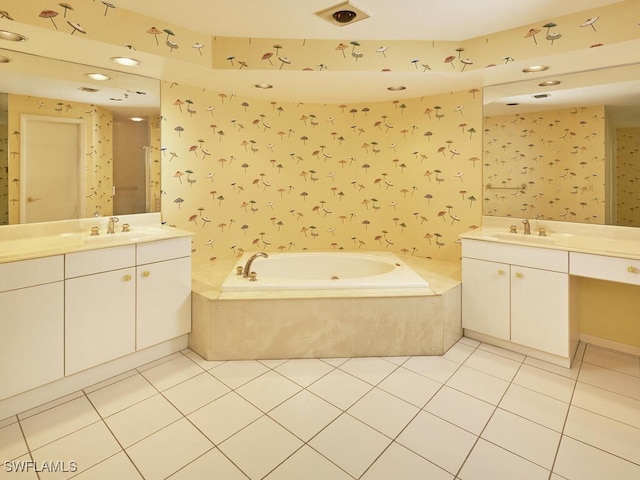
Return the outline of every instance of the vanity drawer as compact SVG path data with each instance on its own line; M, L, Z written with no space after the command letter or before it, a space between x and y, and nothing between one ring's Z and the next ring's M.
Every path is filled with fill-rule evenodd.
M623 258L600 255L577 253L570 253L570 274L573 275L630 284L640 285L640 260L636 260Z
M191 254L191 237L181 237L172 239L141 243L137 244L137 264L140 265L173 259L190 256Z
M65 255L65 278L71 278L135 266L135 245L127 245L117 247L98 249L72 253Z
M35 259L12 262L0 264L0 292L64 280L64 257L61 255L55 256Z
M462 256L464 257L497 262L514 265L532 268L555 271L564 273L568 272L568 251L515 245L493 242L489 242L466 239L462 239Z

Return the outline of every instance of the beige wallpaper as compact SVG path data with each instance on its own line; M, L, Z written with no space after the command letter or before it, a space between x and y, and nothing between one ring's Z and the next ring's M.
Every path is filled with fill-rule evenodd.
M565 109L485 118L484 128L483 181L484 214L501 216L532 217L553 220L584 222L599 224L605 224L605 118L603 106Z
M617 225L630 226L640 227L640 196L639 192L640 178L640 128L635 127L633 128L621 128L616 130L616 158L617 200L616 204L617 212Z
M163 217L168 223L194 231L195 260L215 260L248 251L317 250L385 250L440 259L457 260L460 254L458 234L481 223L481 96L473 92L457 92L433 97L381 103L345 105L279 103L239 97L198 88L162 83Z
M86 127L85 138L86 163L85 168L85 179L86 217L92 216L96 212L103 216L112 215L112 115L108 110L84 103L61 101L55 99L9 94L9 119L8 124L10 133L8 145L10 154L9 161L9 224L19 223L20 215L20 114L28 114L74 118L84 118Z
M9 184L8 171L8 126L6 124L0 124L0 225L4 225L8 224L8 188Z

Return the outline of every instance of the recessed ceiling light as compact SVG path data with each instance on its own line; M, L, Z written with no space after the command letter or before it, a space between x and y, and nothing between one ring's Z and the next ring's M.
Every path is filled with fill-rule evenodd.
M127 57L112 57L111 59L114 63L125 66L136 66L141 64L142 62L136 59L131 58Z
M343 27L344 26L356 23L370 17L367 13L352 4L350 0L347 0L333 6L317 12L315 14L335 26Z
M260 89L269 89L273 88L273 85L265 83L257 83L259 84L255 84L254 87Z
M85 75L94 80L100 81L104 81L109 80L112 78L102 73L89 73Z
M560 81L555 80L551 80L549 81L545 81L538 84L538 86L544 87L549 86L555 86L560 84L562 82Z
M8 41L19 42L23 42L29 40L26 36L4 30L0 30L0 39Z
M331 15L338 23L348 23L354 20L357 16L356 12L352 10L338 10Z
M140 122L144 121L144 118L140 117L130 117L130 120L136 122Z
M10 63L12 60L10 58L2 56L0 56L0 63Z
M406 89L406 87L401 85L397 85L399 86L393 86L387 87L388 90L393 91L401 91Z
M549 68L548 66L540 65L535 65L526 68L522 70L525 73L532 73L544 71L548 70Z

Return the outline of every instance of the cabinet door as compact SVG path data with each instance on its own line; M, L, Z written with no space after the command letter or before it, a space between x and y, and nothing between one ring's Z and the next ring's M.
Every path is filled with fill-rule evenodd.
M468 258L463 258L462 263L462 327L468 329L502 339L510 340L510 316L509 265L493 262Z
M65 280L65 374L68 375L122 356L135 351L135 268L129 268L69 279Z
M63 281L0 293L0 349L2 360L0 364L0 399L20 393L63 377L64 371L63 336L64 332Z
M191 256L178 259L138 266L137 271L137 349L142 349L185 334L190 332L191 328Z
M568 290L569 284L568 274L515 266L511 268L511 291L512 295L511 310L511 340L516 343L565 357L569 355L569 294Z

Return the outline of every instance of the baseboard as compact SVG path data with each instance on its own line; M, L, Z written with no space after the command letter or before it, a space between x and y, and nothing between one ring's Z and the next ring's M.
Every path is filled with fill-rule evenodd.
M584 334L580 334L580 341L584 343L612 350L619 352L637 356L640 356L640 346L631 345L613 341L597 337Z

